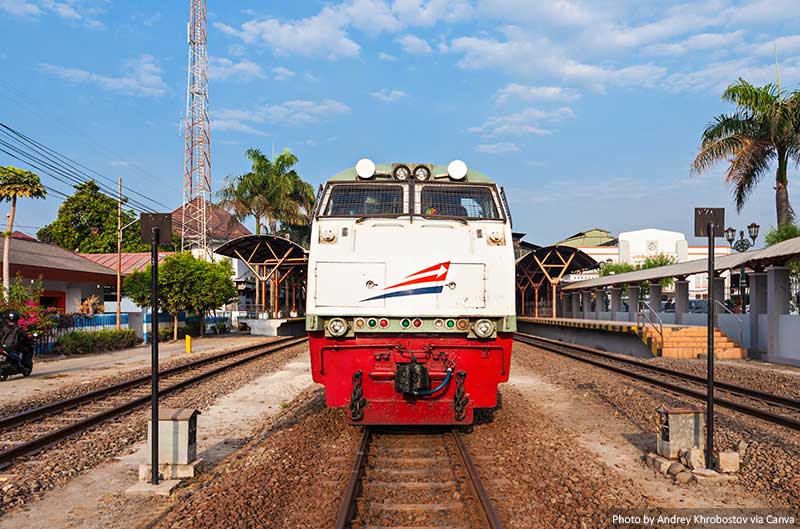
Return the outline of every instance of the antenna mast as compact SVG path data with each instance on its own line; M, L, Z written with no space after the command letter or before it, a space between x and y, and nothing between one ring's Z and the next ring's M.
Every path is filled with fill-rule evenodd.
M207 219L211 193L210 132L208 105L208 69L206 0L190 0L190 17L188 27L188 44L189 48L184 161L184 188L181 231L181 246L184 251L199 250L203 257L209 257L209 237Z

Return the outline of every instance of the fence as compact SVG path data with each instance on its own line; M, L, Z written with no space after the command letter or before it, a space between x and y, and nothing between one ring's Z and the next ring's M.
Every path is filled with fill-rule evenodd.
M72 314L66 315L58 314L56 322L56 326L50 329L44 334L36 337L34 343L34 351L36 355L45 354L51 352L55 344L61 336L77 331L94 331L116 329L116 314L99 314L91 316L79 314ZM124 313L121 316L121 328L128 329L128 314Z

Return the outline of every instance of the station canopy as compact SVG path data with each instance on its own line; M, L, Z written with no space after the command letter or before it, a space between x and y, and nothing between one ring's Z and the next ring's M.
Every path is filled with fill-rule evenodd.
M264 281L272 274L272 270L285 267L306 266L308 258L308 252L301 246L285 238L272 235L246 235L229 241L216 249L214 253L243 261L251 270L258 279ZM266 270L258 267L266 267L267 274L262 273Z
M630 283L651 282L666 278L679 278L708 272L708 263L706 259L698 259L655 268L622 273L571 283L564 287L564 291L573 291L589 289L593 289ZM719 257L715 259L715 273L737 268L744 266L754 270L763 270L766 266L783 265L790 261L800 258L800 236L774 245L766 248Z

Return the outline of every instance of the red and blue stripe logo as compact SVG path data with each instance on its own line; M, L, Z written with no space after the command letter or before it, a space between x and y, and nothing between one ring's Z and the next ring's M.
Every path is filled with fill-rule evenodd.
M450 260L428 267L406 276L399 282L384 288L384 293L362 300L362 302L399 297L403 297L428 294L437 294L442 292L444 286L443 283L446 279L450 265Z

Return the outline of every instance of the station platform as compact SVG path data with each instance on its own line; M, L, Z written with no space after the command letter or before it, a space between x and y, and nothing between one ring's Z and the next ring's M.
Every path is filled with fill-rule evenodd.
M564 318L543 318L517 317L519 331L569 342L582 344L641 357L646 356L660 356L668 358L697 358L707 354L707 329L703 326L667 324L640 327L634 322ZM717 328L715 332L715 357L725 359L743 359L747 357L747 352ZM633 336L640 343L630 343Z

